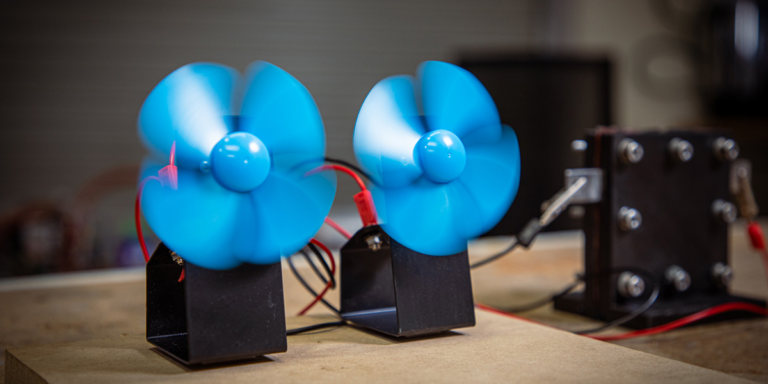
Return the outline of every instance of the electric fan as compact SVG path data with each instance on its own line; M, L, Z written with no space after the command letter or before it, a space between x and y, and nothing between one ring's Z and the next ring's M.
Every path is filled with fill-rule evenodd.
M502 125L493 100L479 81L467 71L448 63L429 61L419 67L417 78L405 75L389 77L376 84L365 100L358 115L354 136L354 150L359 164L369 175L374 185L371 189L381 225L364 227L342 249L342 316L349 321L395 336L416 336L474 324L474 312L466 241L488 231L503 217L517 193L520 173L519 147L515 133L510 127Z
M240 359L286 350L285 326L280 258L295 253L308 243L320 228L331 207L335 193L336 179L332 173L306 173L324 162L325 136L319 112L307 89L287 72L267 62L256 62L249 67L244 77L230 67L212 63L196 63L181 67L162 80L148 96L140 112L138 123L139 135L151 154L145 162L142 174L141 207L148 223L162 242L148 263L147 340L178 359L190 364Z

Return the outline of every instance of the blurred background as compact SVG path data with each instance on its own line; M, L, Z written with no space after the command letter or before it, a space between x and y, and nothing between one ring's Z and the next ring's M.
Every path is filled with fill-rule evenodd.
M169 1L165 0L91 1L6 0L0 3L0 153L0 251L0 277L139 265L143 263L132 219L139 164L145 153L136 132L136 119L143 100L163 77L184 64L199 61L219 62L242 70L253 60L266 60L283 68L305 84L317 102L327 130L327 155L353 161L352 136L357 112L369 90L381 79L392 74L413 74L422 60L441 60L459 64L476 74L493 95L504 121L518 131L523 165L520 193L509 214L490 234L513 234L539 210L539 204L562 187L562 170L581 165L580 155L571 151L570 143L596 125L615 125L628 128L709 127L731 130L754 169L753 184L760 204L768 208L768 45L768 3L754 0L514 0L398 0L380 1L328 0ZM351 230L359 226L351 200L355 185L342 176L332 214ZM553 229L578 229L578 218L563 218ZM158 243L150 233L148 242L151 249Z

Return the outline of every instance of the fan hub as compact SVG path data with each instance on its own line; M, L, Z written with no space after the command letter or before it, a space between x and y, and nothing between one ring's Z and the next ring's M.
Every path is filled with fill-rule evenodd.
M452 132L445 130L436 130L424 134L419 140L416 146L416 155L424 175L430 180L437 183L448 183L460 176L464 169L466 164L466 152L463 144L459 138Z
M245 132L236 132L227 135L216 144L211 154L211 168L214 178L224 187L237 192L247 192L257 187L266 179L271 166L271 162L269 153L263 142L252 134Z

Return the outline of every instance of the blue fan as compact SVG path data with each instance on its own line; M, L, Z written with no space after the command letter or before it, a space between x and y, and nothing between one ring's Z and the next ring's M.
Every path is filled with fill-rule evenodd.
M230 67L212 63L196 63L183 66L169 75L158 84L144 102L138 121L139 135L152 155L144 161L142 178L159 174L174 148L178 177L172 182L162 179L146 183L141 203L147 222L166 246L191 263L206 268L220 270L234 268L242 263L271 264L301 249L319 230L332 205L336 187L335 175L327 172L305 175L323 162L325 151L325 135L319 111L307 89L287 72L267 62L254 62L243 76Z
M482 84L466 70L445 62L429 61L420 65L417 77L402 75L389 77L376 84L365 99L358 116L354 134L354 149L358 163L369 173L375 185L372 190L382 229L404 246L424 254L440 256L458 253L467 248L467 241L491 229L505 215L519 188L520 160L518 141L512 128L502 125L494 102Z

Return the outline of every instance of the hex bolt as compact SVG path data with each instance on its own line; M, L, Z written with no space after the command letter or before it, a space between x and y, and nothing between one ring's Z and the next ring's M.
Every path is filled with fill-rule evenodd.
M691 160L693 156L694 152L694 148L691 143L685 140L678 138L673 138L669 144L669 150L673 157L678 160L682 162L687 162Z
M618 147L619 151L619 156L622 162L626 164L635 164L642 160L644 154L644 150L642 146L637 142L628 138L624 138L626 139L621 140Z
M641 297L645 290L645 283L643 279L639 276L630 272L623 272L618 279L618 291L621 296L628 299Z
M630 231L635 230L642 225L642 216L638 210L625 206L620 208L618 215L618 224L621 229L625 231Z
M369 236L365 239L368 246L372 251L377 251L381 249L382 243L380 236L378 234Z
M571 143L571 149L575 152L582 152L586 150L588 146L588 143L584 140L573 140Z
M737 143L732 139L728 139L724 137L718 137L714 142L713 147L714 153L717 158L722 161L732 161L737 159L739 155L739 147Z
M711 270L712 277L714 281L717 285L721 287L725 287L729 286L733 279L733 271L731 267L721 262L717 262L719 263L714 264Z
M712 212L715 217L720 221L727 224L733 223L736 220L738 212L736 207L733 203L720 199L718 199L713 202L712 207Z
M674 287L676 291L681 292L687 291L691 284L691 277L684 269L677 265L673 265L666 269L665 274L665 278L666 282Z

